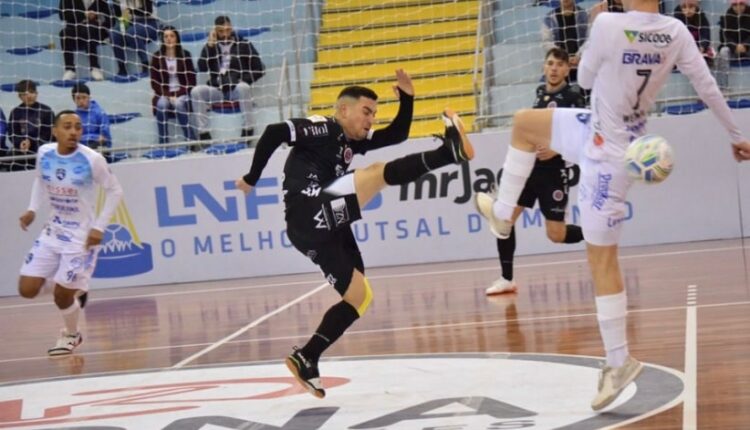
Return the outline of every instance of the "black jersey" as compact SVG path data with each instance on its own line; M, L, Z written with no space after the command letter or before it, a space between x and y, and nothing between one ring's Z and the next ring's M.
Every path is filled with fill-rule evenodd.
M585 107L586 102L581 90L577 85L571 85L567 84L555 91L549 93L546 89L546 85L543 84L536 88L536 96L533 107L538 109L560 107L565 107L570 108L575 107L580 108ZM561 156L559 155L545 161L536 160L535 167L554 168L561 168L565 167L565 163Z
M393 121L385 128L370 133L364 140L354 141L347 139L341 127L333 117L315 116L307 118L296 118L268 126L258 142L250 171L243 179L249 184L255 185L274 150L284 142L288 143L292 148L285 163L283 188L285 201L288 203L301 193L317 193L331 181L347 173L354 154L364 154L369 150L380 148L405 141L408 137L413 111L413 97L401 91L399 110Z

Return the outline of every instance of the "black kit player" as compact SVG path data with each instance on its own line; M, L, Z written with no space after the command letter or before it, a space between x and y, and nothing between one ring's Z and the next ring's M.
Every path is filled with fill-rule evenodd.
M237 188L248 194L253 189L273 152L284 142L292 147L285 164L283 187L288 237L297 250L311 259L322 271L326 279L342 297L341 301L329 308L309 341L286 358L286 365L300 384L316 397L323 398L326 392L320 381L318 362L322 353L341 336L354 321L363 316L372 299L372 291L365 275L364 264L350 225L361 217L360 209L387 185L401 185L415 180L427 172L455 163L460 164L473 158L474 152L458 116L447 108L442 115L446 126L442 145L435 150L413 154L386 163L376 162L362 169L349 170L353 155L404 142L408 137L413 114L414 90L410 76L400 68L396 73L399 108L396 118L386 127L376 131L372 129L377 109L377 94L367 87L351 86L343 89L337 98L335 116L291 119L267 126L257 145L249 173L236 181Z
M556 243L577 243L584 240L580 226L565 224L565 217L568 200L569 188L578 182L578 166L571 166L564 161L560 155L547 148L537 153L537 158L530 177L521 194L511 222L515 222L525 208L532 208L538 199L541 212L545 219L546 232L549 239ZM545 83L539 86L536 91L536 98L533 107L538 109L560 107L585 107L586 101L579 86L567 83L570 68L568 52L556 47L549 50L545 55L544 70ZM513 279L514 252L517 246L514 227L507 239L497 239L497 248L503 275L491 284L485 291L487 295L492 295L516 292L517 286Z

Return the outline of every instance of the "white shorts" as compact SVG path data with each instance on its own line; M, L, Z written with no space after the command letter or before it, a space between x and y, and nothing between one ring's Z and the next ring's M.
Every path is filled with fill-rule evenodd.
M615 160L594 160L587 157L584 152L585 143L594 138L590 123L591 111L586 109L558 108L553 111L551 149L561 154L566 161L579 164L581 171L581 177L578 186L578 205L581 216L581 225L585 241L594 245L603 246L616 245L619 241L623 223L628 213L626 200L627 192L634 181L628 175L623 163Z
M20 271L21 276L37 277L47 279L52 278L58 284L66 288L89 291L89 282L93 274L100 247L95 247L88 250L83 249L83 245L74 245L68 244L64 246L49 240L43 240L41 238L36 240L26 257Z

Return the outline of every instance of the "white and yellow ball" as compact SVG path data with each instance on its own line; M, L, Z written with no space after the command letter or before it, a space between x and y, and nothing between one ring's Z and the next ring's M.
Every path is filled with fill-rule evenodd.
M674 158L672 149L668 142L663 137L656 135L644 135L631 142L626 150L625 157L625 166L630 176L646 183L659 183L663 181L668 177L672 170L674 165Z

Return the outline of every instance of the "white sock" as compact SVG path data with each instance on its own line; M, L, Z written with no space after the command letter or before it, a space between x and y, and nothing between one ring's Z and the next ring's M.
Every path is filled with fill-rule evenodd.
M505 220L510 220L519 198L536 161L536 153L523 151L511 146L507 154L503 168L502 178L499 186L497 198L493 205L493 212L498 219Z
M624 291L615 295L598 296L595 298L597 310L597 318L599 322L599 327L606 353L606 361L608 366L613 367L622 367L629 354L626 331L627 303L627 297Z
M74 299L72 305L65 309L60 309L65 325L66 330L69 335L78 333L78 321L80 312L80 308L78 300Z

